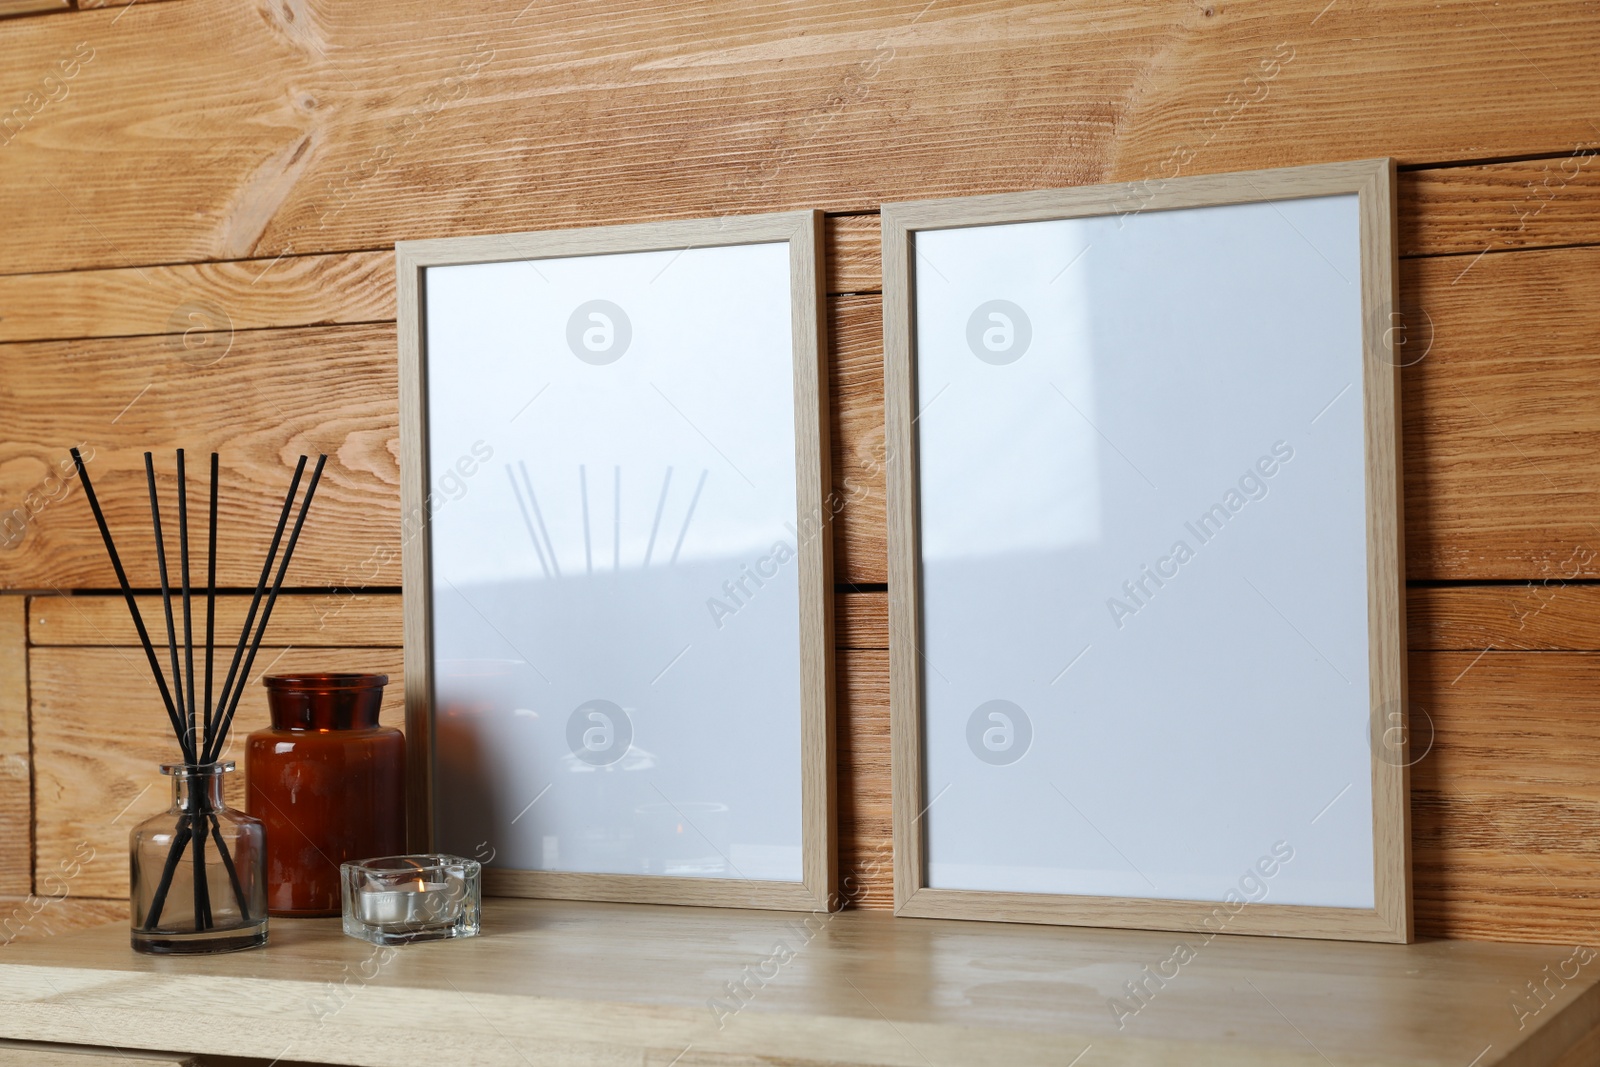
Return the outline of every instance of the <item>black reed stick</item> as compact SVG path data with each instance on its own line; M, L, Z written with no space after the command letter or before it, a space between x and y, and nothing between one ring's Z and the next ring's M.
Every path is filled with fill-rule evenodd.
M210 801L211 782L208 775L200 795L195 795L195 788L202 785L198 772L191 783L191 802L195 811L195 820L198 828L192 837L193 859L193 902L196 930L213 928L214 924L209 897L209 887L205 869L205 845L211 810Z
M210 833L226 870L243 919L249 919L249 905L215 813L210 807L210 780L200 784L197 766L214 764L222 751L246 681L263 639L328 456L320 455L268 594L266 586L308 457L299 459L227 677L213 704L216 559L219 457L211 455L211 490L209 504L205 697L197 713L193 658L193 613L187 513L187 482L184 450L177 450L180 572L184 641L184 670L180 672L172 598L152 452L144 455L170 659L173 673L169 688L78 448L71 453L186 763L191 810L180 817L143 928L155 931L165 908L175 872L186 849L193 845L194 928L197 932L214 926L205 867L205 839ZM264 594L267 602L252 636L251 631Z
M229 683L234 680L251 622L292 506L307 457L301 456L270 548L269 553L234 661L218 699L209 750L202 754L204 764L215 763L223 747L245 683L263 637L327 458L324 453L319 458L287 544L264 611L236 685L229 697ZM164 902L181 853L189 839L181 832L173 843L154 899ZM235 880L235 890L241 901L241 918L248 918L248 909L242 899L242 889ZM200 928L200 889L196 888L196 929ZM218 835L225 866L232 868L231 858ZM153 928L160 908L154 908L146 929ZM220 713L225 702L228 708L225 715ZM205 913L209 920L209 901ZM205 834L203 828L196 837Z
M156 547L160 582L173 676L172 686L180 720L184 706L184 693L180 669L169 578L166 561L152 453L146 451L144 455ZM192 740L180 723L179 739L188 763L196 763Z
M124 597L171 723L181 743L183 727L138 606L79 450L75 446L70 451ZM192 760L192 755L186 752L185 757Z
M210 763L221 750L221 738L217 728L242 658L247 646L252 626L277 554L277 550L290 514L307 459L303 454L299 460L259 579L251 602L233 659L217 698L213 724L213 731L206 754L206 761Z
M211 760L215 759L225 741L251 668L258 652L310 506L325 466L327 455L321 454L315 467L289 539L285 547L281 563L242 671L229 698L228 708L214 739Z
M176 868L191 835L191 818L188 814L180 816L178 826L164 866L162 874L145 920L145 929L149 931L157 928L161 916ZM198 916L196 922L198 930Z
M176 452L180 549L180 568L185 660L185 690L187 698L187 730L191 749L199 750L197 733L194 668L189 549L185 454L180 447ZM203 835L196 835L197 839L203 839Z
M209 750L213 721L213 707L212 700L213 678L214 618L216 579L216 558L219 462L218 453L212 452L210 459L210 485L206 625L205 646L205 690L203 704L203 729L201 751ZM231 859L227 862L231 870Z
M249 903L238 877L236 868L220 831L220 821L213 812L210 817L211 835L216 845L230 882L239 910L241 920L249 920Z

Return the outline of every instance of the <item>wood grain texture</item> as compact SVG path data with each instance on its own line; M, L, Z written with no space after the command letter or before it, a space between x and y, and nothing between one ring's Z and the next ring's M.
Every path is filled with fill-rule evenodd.
M1401 255L1477 254L1492 251L1600 243L1600 155L1595 147L1599 130L1584 143L1560 158L1421 170L1403 175L1400 183Z
M1406 319L1403 382L1407 573L1409 579L1532 579L1600 576L1600 527L1593 518L1600 506L1600 358L1594 341L1600 320L1600 248L1580 248L1402 262L1401 313Z
M198 1061L186 1056L175 1056L157 1053L136 1053L107 1048L26 1046L0 1045L0 1067L147 1067L165 1065L169 1067L192 1067Z
M23 15L72 10L72 0L0 0L0 19Z
M909 905L925 883L925 836L921 827L926 780L922 747L923 669L919 660L920 610L919 499L915 423L917 415L914 352L913 234L903 217L890 209L880 215L883 292L883 365L884 381L885 549L888 575L890 784L892 825L893 905L896 914Z
M970 0L926 7L920 0L756 6L723 0L689 17L664 0L635 0L598 7L571 0L543 5L535 23L490 3L244 7L222 0L129 7L113 30L110 11L80 13L69 31L29 18L0 26L0 100L21 96L70 34L87 36L99 52L59 110L43 113L9 151L6 169L12 231L0 256L0 273L273 256L384 247L399 239L821 206L837 211L870 210L881 202L1391 155L1404 162L1517 157L1573 146L1596 136L1584 115L1600 88L1600 26L1585 5L1519 0L1457 10L1418 0L1373 4L1245 0L1222 7L1074 6ZM180 98L208 101L180 122L142 122Z
M881 302L877 296L859 295L833 298L829 303L831 349L831 443L834 498L839 507L833 521L835 575L837 580L852 582L883 582L887 580L885 529L882 328Z
M179 334L198 360L203 347L225 345L232 330L392 321L396 318L391 254L385 250L248 260L0 275L0 342ZM1401 254L1419 256L1600 243L1600 157L1585 149L1563 158L1481 166L1431 168L1399 175ZM831 295L877 293L882 283L878 214L828 216L824 226L827 292Z
M397 594L368 594L331 591L325 594L283 594L277 599L265 638L268 644L306 648L401 647L401 597ZM121 596L31 597L28 606L28 639L33 646L115 646L138 647L137 633ZM251 598L243 594L218 597L216 625L218 655L230 655L239 637ZM147 626L163 616L160 596L153 595L136 598ZM197 641L203 630L203 599L197 599L193 607ZM152 633L152 639L164 648L164 631Z
M1600 586L1571 583L1556 578L1527 584L1474 587L1412 588L1408 594L1410 648L1479 653L1486 650L1515 651L1600 651Z
M1369 719L1397 714L1403 724L1407 708L1407 663L1402 426L1398 337L1392 326L1399 298L1397 269L1398 213L1394 162L1376 161L1359 184L1360 282L1363 323L1363 384L1368 622ZM1370 939L1409 942L1414 935L1408 762L1374 751L1371 763L1372 828L1375 863L1375 910L1380 926ZM1344 170L1330 167L1283 173L1325 176L1330 181ZM1285 931L1293 933L1299 924L1287 913Z
M1600 936L1594 905L1600 870L1600 778L1593 772L1600 755L1600 655L1591 653L1459 652L1411 654L1411 735L1416 909L1419 935L1597 944Z
M868 649L887 650L889 633L888 624L888 592L849 592L836 595L836 647L843 649Z
M1590 1030L1555 1061L1552 1067L1588 1067L1600 1061L1600 1027Z
M0 898L0 947L14 942L33 941L91 928L119 920L128 922L129 908L126 896L119 900L85 898L61 893L64 884L52 879L50 886L41 886L43 892L38 895Z
M29 728L29 699L26 628L24 597L0 595L0 896L32 893L32 758Z
M839 819L841 894L854 907L889 909L893 906L893 860L888 693L889 663L887 649L840 651L836 662L839 688L838 739L839 780L848 786L840 792Z
M127 835L138 822L169 807L170 782L159 774L159 764L176 760L176 744L142 654L130 648L34 648L30 653L36 785L35 864L40 886L48 875L63 877L72 896L126 899L128 888ZM400 649L291 649L261 648L222 757L242 761L243 737L269 723L262 674L330 670L384 673L390 677L381 714L384 724L402 726L403 673ZM230 776L226 793L232 806L243 809L243 773Z
M829 217L826 233L828 288L830 294L880 292L882 282L879 216L875 211L869 214Z
M409 525L416 532L401 539L402 589L418 590L431 603L433 583L431 555L422 536L422 524L429 518L429 427L422 331L408 327L421 321L423 313L423 269L410 263L402 246L395 255L399 389L399 420L411 430L403 434L396 426L403 477L398 477L403 529ZM407 829L409 849L417 855L434 849L434 730L433 631L425 611L415 602L403 606L403 649L408 649L414 666L404 692L404 710L409 738L415 747L407 752Z
M0 457L0 486L7 506L37 498L21 539L0 552L0 589L116 588L116 582L83 495L73 481L51 493L48 473L72 445L82 444L94 484L133 585L149 589L158 585L141 452L153 450L168 508L175 506L174 449L181 444L194 456L217 450L222 456L218 581L225 586L254 588L299 454L331 456L286 581L291 586L396 586L400 585L396 378L393 325L241 332L220 362L198 365L176 336L6 345L6 374L0 382L0 417L9 429Z
M262 950L169 962L128 952L126 927L114 926L0 952L0 1037L87 1041L112 1028L126 1046L390 1066L447 1041L454 1059L484 1067L540 1067L636 1064L706 1067L993 1064L1020 1067L1187 1065L1214 1067L1465 1067L1545 1067L1579 1044L1600 1019L1593 953L1519 1030L1510 992L1572 957L1572 947L1437 942L1383 947L1117 931L895 920L866 913L796 915L631 905L497 899L485 902L483 937L383 953L340 932L337 920L273 921L271 943ZM1196 956L1175 981L1149 980L1182 939ZM1128 985L1146 981L1144 1001L1132 999Z
M189 361L200 363L223 357L235 331L277 327L393 321L395 317L392 254L384 251L240 261L0 276L0 342L173 334Z
M176 1056L158 1053L137 1053L108 1048L27 1046L0 1045L0 1067L153 1067L193 1067L197 1061L187 1056Z
M172 0L76 0L76 7L81 10L88 10L100 8L117 8L141 4L170 2Z

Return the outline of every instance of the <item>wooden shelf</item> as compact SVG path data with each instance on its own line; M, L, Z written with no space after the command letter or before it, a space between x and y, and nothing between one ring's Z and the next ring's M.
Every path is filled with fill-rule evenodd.
M743 1065L756 1063L1081 1065L1143 1064L1464 1067L1592 1063L1600 1036L1600 958L1574 948L1440 941L1403 946L1078 929L895 918L867 912L816 915L549 901L490 900L480 938L384 950L342 935L337 920L273 921L267 949L209 958L151 958L132 953L122 924L0 950L0 1038L378 1066L423 1060L520 1067L562 1064ZM1142 1007L1125 985L1142 981L1147 992ZM1542 1003L1528 989L1549 982Z

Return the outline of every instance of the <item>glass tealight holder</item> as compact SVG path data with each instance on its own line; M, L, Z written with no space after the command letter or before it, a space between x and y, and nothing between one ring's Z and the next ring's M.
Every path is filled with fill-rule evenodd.
M344 933L383 946L474 936L479 933L481 908L481 866L477 861L447 855L429 854L377 858L341 864L341 898Z

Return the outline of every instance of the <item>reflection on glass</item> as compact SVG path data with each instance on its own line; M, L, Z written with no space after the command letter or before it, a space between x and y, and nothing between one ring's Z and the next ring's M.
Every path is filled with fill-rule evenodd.
M429 269L428 276L429 409L437 726L436 813L440 847L514 869L800 880L798 543L811 534L796 509L788 248L773 244Z
M1372 905L1370 754L1367 744L1366 573L1360 387L1361 331L1355 196L921 232L915 238L920 503L928 881L931 887L1222 901L1230 893L1284 904Z

